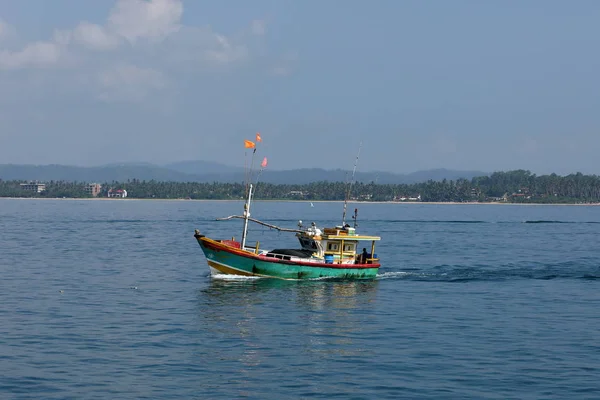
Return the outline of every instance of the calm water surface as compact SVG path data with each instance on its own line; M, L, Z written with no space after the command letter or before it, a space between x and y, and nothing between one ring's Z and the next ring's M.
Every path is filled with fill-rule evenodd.
M359 204L359 231L384 237L376 250L383 264L377 280L357 282L315 281L302 282L255 279L228 280L209 278L205 259L192 234L195 228L216 237L240 236L241 221L215 222L214 218L241 212L240 202L24 200L0 199L0 399L61 399L324 398L362 399L385 398L600 399L600 207L562 206ZM294 203L256 202L252 216L293 228L298 218L321 226L341 223L341 203ZM267 247L296 246L294 236L253 226L248 239Z

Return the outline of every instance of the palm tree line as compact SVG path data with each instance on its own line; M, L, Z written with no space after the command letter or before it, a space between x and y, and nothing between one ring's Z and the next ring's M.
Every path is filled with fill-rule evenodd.
M554 174L538 176L526 170L515 170L467 179L432 181L410 184L378 184L374 182L356 182L352 187L350 199L360 201L377 201L466 202L484 202L497 201L531 203L577 203L600 202L600 177L595 175L586 175L579 173L562 176ZM106 197L109 189L127 189L128 198L147 199L198 199L235 200L245 198L246 185L242 183L223 183L179 182L130 179L125 182L114 181L101 183L102 189L98 197ZM256 200L296 200L337 201L344 200L348 190L348 183L323 181L306 184L275 184L259 182L254 195ZM0 180L0 197L81 198L92 197L85 190L88 182L53 181L45 182L45 190L40 193L24 191L20 185L26 181Z

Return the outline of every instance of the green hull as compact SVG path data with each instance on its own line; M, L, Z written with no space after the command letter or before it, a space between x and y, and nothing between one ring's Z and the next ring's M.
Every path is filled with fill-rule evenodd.
M249 276L254 276L296 280L301 279L333 278L348 279L371 279L376 277L380 264L326 264L322 262L312 263L271 259L253 254L201 236L197 239L205 255L212 272L214 273Z

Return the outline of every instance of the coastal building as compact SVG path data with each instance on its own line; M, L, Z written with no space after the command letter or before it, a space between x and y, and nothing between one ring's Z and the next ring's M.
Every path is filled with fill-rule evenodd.
M407 195L395 196L393 199L393 201L401 201L399 202L409 201L413 202L417 201L421 201L421 196L420 194L416 196L405 196Z
M108 192L108 197L111 198L126 198L127 196L127 191L124 189L113 189L111 188Z
M307 195L302 191L297 191L293 190L293 191L288 192L288 196L291 197L304 197Z
M98 196L101 190L101 185L97 183L91 183L84 187L85 192L89 194L94 197Z
M28 183L21 183L20 186L22 190L28 191L32 191L37 193L41 193L41 192L46 190L46 185L41 183L34 182L30 182Z

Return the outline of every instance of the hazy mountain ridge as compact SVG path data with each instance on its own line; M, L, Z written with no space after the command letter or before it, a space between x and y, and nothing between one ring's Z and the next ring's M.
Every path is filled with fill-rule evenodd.
M184 161L161 166L145 163L123 163L92 167L85 167L61 165L32 165L0 164L0 179L7 180L68 181L91 182L105 182L118 181L123 182L131 179L182 182L242 182L245 176L243 168L234 167L206 161ZM368 172L356 172L354 179L358 182L373 182L381 184L394 184L423 182L429 180L455 180L459 178L471 179L476 176L490 175L480 171L460 171L444 169L435 169L407 174L397 174L389 172L376 171ZM339 169L329 170L318 168L307 168L288 170L264 170L260 178L261 182L280 184L303 184L320 181L331 181L346 182L352 180L352 171ZM258 172L254 171L254 180Z
M244 169L243 167L239 167L227 165L215 162L196 160L187 160L185 161L175 162L163 165L161 166L163 167L180 172L193 175L200 175L210 173L243 173Z

